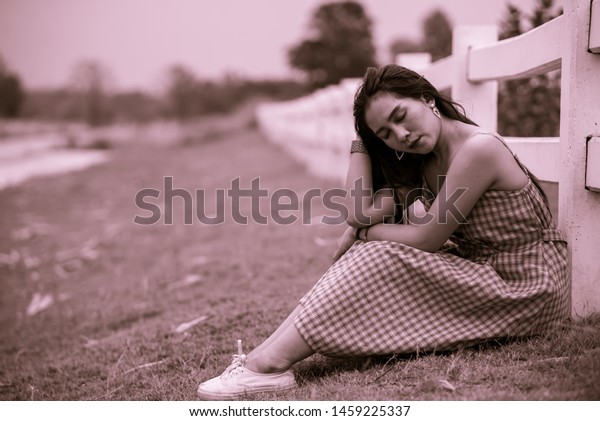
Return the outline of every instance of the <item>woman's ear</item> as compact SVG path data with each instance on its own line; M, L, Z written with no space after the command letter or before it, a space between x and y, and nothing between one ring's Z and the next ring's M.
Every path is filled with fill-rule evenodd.
M428 95L421 95L421 100L427 104L427 105L431 106L435 105L435 100L431 97Z

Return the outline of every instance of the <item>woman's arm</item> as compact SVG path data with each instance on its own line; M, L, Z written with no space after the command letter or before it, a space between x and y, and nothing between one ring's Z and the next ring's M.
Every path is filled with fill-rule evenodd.
M493 142L478 142L470 140L465 143L452 163L447 173L446 178L436 198L426 214L409 225L379 224L372 226L368 231L368 240L385 240L398 242L430 252L438 250L458 227L461 223L467 223L466 217L484 192L495 182L498 177L502 160L499 150Z
M394 215L395 205L394 198L391 189L383 189L377 192L373 192L373 186L371 168L371 161L368 154L356 152L351 154L349 167L346 179L346 189L348 193L346 200L346 205L349 215L346 223L353 227L364 227L384 222L388 218Z

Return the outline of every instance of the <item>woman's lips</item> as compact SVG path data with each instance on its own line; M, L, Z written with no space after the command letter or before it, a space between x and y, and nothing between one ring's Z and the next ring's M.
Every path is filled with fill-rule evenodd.
M408 146L409 149L413 149L418 143L419 142L421 137L418 137L418 138L409 143Z

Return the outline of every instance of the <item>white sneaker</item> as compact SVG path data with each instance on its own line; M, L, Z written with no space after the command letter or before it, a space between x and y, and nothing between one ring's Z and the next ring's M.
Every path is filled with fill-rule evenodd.
M288 389L296 386L295 378L290 369L282 373L273 373L265 374L253 372L244 366L246 359L246 355L241 353L241 340L238 340L238 352L240 353L233 356L233 361L221 375L202 383L198 387L197 394L201 400L223 400L234 399L252 393L278 391Z

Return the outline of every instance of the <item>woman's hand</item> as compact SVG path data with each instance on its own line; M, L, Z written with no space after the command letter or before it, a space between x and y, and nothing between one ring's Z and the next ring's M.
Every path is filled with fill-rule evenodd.
M338 240L337 243L337 247L333 257L333 262L335 262L353 245L356 240L357 242L356 235L356 228L349 226Z

